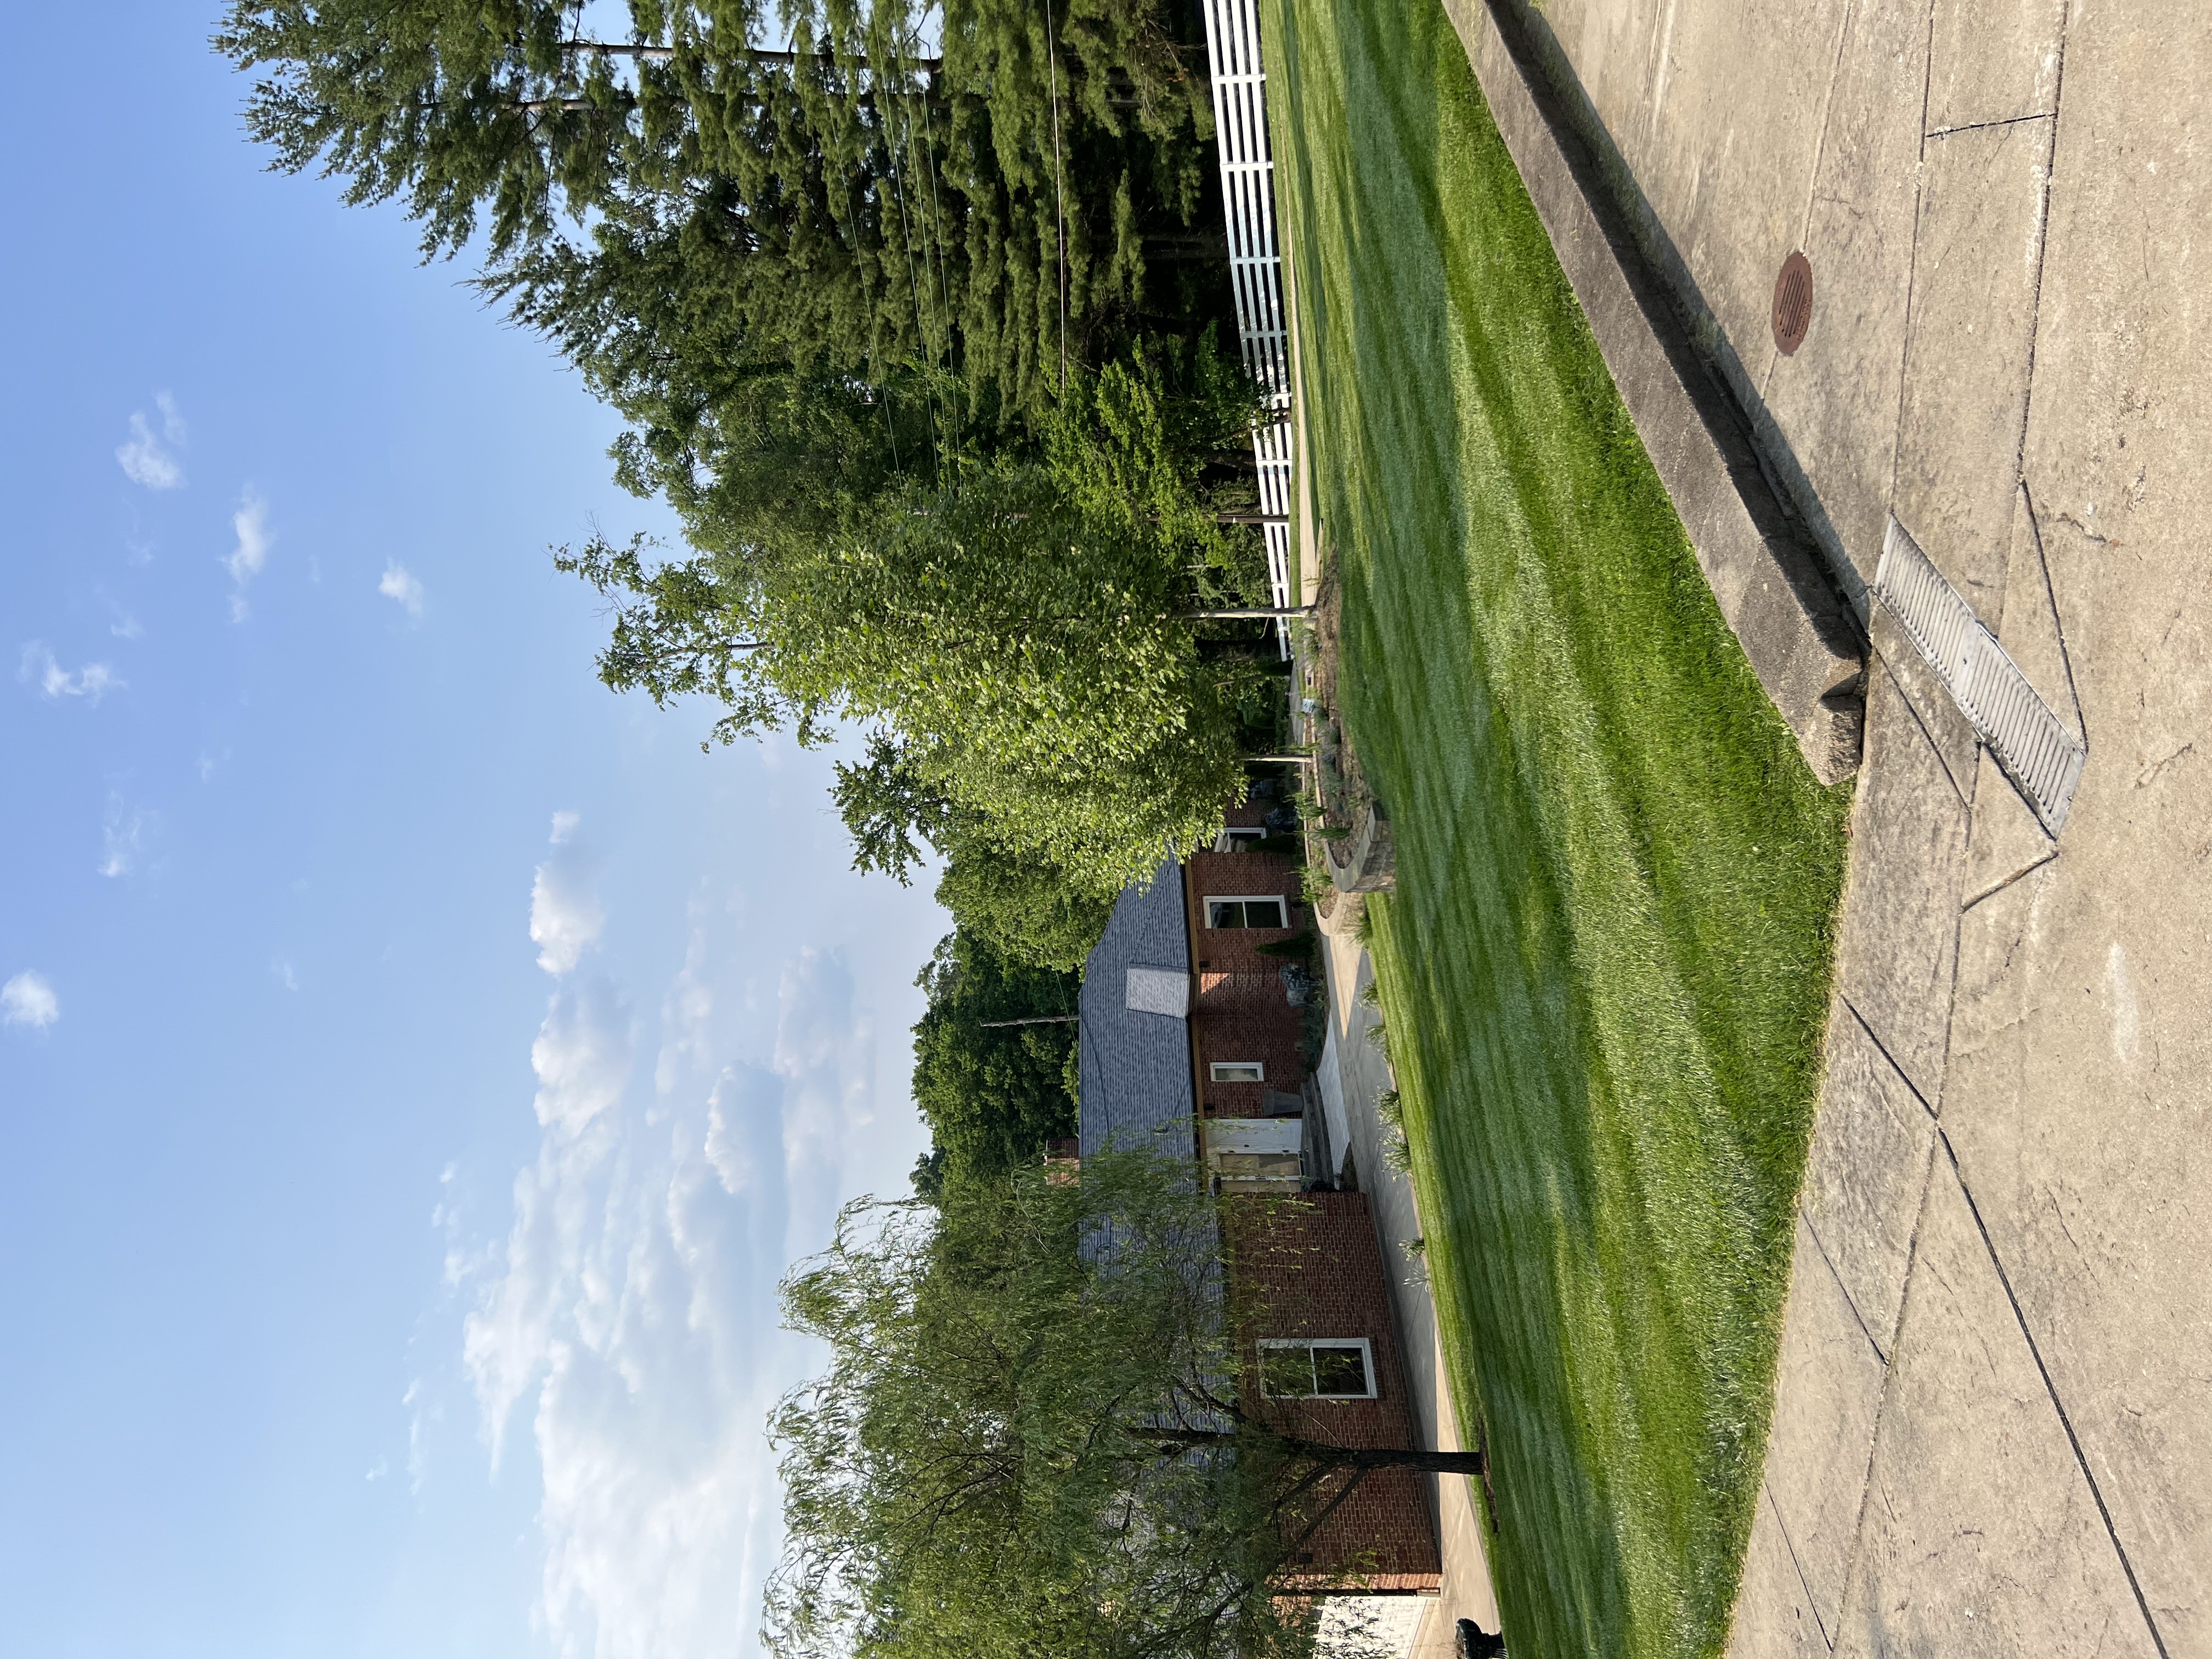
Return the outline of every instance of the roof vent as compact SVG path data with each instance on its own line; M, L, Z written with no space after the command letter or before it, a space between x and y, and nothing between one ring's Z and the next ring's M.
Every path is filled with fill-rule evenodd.
M1190 995L1190 975L1183 969L1146 966L1130 966L1127 970L1126 1006L1130 1010L1182 1018L1188 1014Z

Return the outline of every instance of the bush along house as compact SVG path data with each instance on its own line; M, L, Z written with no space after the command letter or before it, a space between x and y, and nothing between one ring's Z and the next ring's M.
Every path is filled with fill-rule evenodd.
M1300 862L1270 843L1263 807L1236 808L1216 848L1164 863L1150 885L1126 890L1087 964L1079 1008L1079 1157L1119 1145L1194 1158L1224 1202L1222 1238L1234 1329L1244 1350L1247 1405L1303 1438L1369 1449L1412 1447L1413 1421L1380 1246L1364 1194L1335 1188L1336 1163L1307 1058L1319 1052L1320 1001L1300 940L1313 926L1301 892ZM1371 1472L1333 1509L1301 1552L1318 1580L1348 1578L1368 1595L1434 1593L1441 1585L1440 1546L1425 1477L1408 1468ZM1240 1194L1297 1194L1294 1201L1238 1203Z

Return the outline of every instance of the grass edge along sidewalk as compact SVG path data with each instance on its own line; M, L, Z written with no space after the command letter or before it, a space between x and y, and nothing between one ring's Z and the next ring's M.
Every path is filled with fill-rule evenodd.
M1486 1426L1500 1515L1491 1557L1509 1638L1522 1655L1688 1656L1722 1647L1759 1481L1798 1188L1816 1095L1849 790L1819 787L1722 618L1476 87L1459 40L1433 0L1263 0L1279 219L1295 272L1304 409L1322 524L1345 583L1341 713L1395 820L1399 890L1376 907L1373 941L1455 1405L1468 1435Z

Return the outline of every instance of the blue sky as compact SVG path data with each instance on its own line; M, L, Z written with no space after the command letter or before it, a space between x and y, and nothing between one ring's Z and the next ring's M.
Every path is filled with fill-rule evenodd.
M783 744L700 754L708 714L614 698L592 676L603 623L587 592L550 568L548 544L665 524L608 481L611 422L541 345L485 314L452 266L422 268L397 212L342 210L327 184L269 176L239 131L240 81L208 53L194 7L145 4L100 15L96 86L82 72L86 19L63 8L13 20L0 301L11 320L1 415L9 519L0 631L0 1650L47 1656L744 1653L777 1529L762 1414L808 1360L775 1327L772 1285L793 1254L818 1247L843 1196L899 1188L925 1138L906 1097L914 975L945 924L926 895L856 876L824 793L827 761Z

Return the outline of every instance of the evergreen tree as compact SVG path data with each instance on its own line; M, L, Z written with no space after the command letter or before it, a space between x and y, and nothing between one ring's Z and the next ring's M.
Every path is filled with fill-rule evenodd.
M552 0L234 0L216 46L258 77L247 105L248 127L287 171L317 166L347 179L350 202L398 198L422 225L425 254L455 252L485 228L489 282L587 362L604 350L624 367L599 377L610 386L636 378L641 362L608 334L607 295L627 295L617 332L652 331L665 374L698 362L669 307L640 303L646 283L677 274L717 312L721 357L888 385L917 374L942 382L927 403L939 446L957 452L970 430L1045 409L1075 368L1104 361L1164 318L1176 329L1225 304L1225 244L1197 232L1212 122L1206 86L1158 4L1055 0L1057 10L987 0L945 9L941 60L916 53L916 13L902 0L797 5L774 46L758 5L630 0L629 40L582 39L575 7Z

